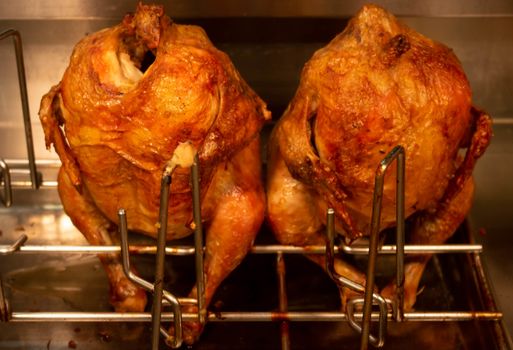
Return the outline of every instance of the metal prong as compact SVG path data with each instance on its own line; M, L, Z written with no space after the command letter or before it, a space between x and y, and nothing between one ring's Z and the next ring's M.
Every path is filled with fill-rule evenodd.
M129 249L128 242L128 238L127 221L125 209L118 209L119 228L121 243L121 250L123 271L129 280L137 285L150 292L154 291L153 290L153 285L149 282L141 278L131 271L130 264Z
M30 117L25 72L21 35L17 30L10 29L0 33L0 41L12 35L15 49L17 69L20 94L21 99L25 133L27 152L29 162L30 176L33 189L39 189L40 177L37 171L35 159L33 141Z
M329 208L327 211L327 223L326 227L327 231L326 256L326 269L331 279L340 287L347 287L357 292L363 293L365 289L363 286L339 274L335 271L334 264L335 245L334 242L335 236L335 232L334 217L335 213L333 209Z
M21 234L19 238L13 243L9 246L4 247L0 250L0 254L5 255L13 253L19 250L22 245L26 242L28 238L26 234Z
M11 179L9 166L7 164L4 159L0 159L0 181L3 181L4 185L4 194L2 200L2 201L6 207L10 207L12 204L12 192Z
M405 273L404 269L405 241L405 157L404 148L401 147L398 151L397 156L396 194L396 288L396 296L395 303L397 312L394 316L396 321L403 321L404 315L404 287Z
M160 328L162 308L163 285L164 273L165 251L167 228L168 210L169 192L169 188L171 184L171 172L166 169L162 177L161 182L160 200L159 221L157 240L157 248L155 268L154 294L153 298L152 315L152 323L153 327L152 332L152 350L158 350L159 346Z
M206 319L205 292L204 270L203 253L204 255L203 246L203 235L201 211L200 188L199 165L199 155L196 153L191 171L191 178L193 197L193 209L194 231L195 255L195 262L197 289L198 319L201 325L205 325Z
M370 336L370 325L373 299L374 300L378 297L384 300L379 300L380 310L381 313L382 304L385 303L385 313L387 312L386 307L386 303L383 298L373 293L375 276L375 267L378 251L378 240L379 236L384 180L386 172L390 165L398 156L402 155L402 171L404 172L404 148L401 146L396 146L381 162L376 171L371 222L368 265L366 278L361 339L361 345L360 349L367 349L369 341L376 343L375 338ZM397 270L401 266L400 279L400 284L403 285L404 275L404 267L403 263L404 253L404 202L403 198L399 198L399 187L396 191L400 204L396 209L397 217L402 216L403 223L398 222L397 235L399 239L397 248L398 252L397 259ZM380 319L379 329L380 334L386 331L386 317L384 323ZM404 186L404 173L402 174L398 174L397 178L401 177L402 186ZM384 340L372 345L380 347L384 345ZM404 194L404 188L402 188L402 194ZM402 210L398 207L402 206Z

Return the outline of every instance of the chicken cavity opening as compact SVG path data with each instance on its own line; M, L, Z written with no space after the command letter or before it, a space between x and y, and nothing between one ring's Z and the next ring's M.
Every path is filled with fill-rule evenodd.
M310 144L315 155L319 156L319 152L316 144L315 133L317 115L315 113L309 120L310 141Z
M134 84L138 82L149 68L154 62L156 58L154 52L132 38L126 38L123 42L122 48L118 53L118 59L121 69L121 71L124 77L129 83Z

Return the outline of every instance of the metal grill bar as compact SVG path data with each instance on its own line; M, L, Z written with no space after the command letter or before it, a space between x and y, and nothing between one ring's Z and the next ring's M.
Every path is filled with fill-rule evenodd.
M17 253L70 253L89 254L112 253L119 253L122 249L118 246L72 245L22 245L17 251ZM460 253L481 253L483 249L481 244L447 244L445 245L405 245L405 254L437 254ZM305 246L301 247L285 245L258 245L252 247L250 252L254 254L275 254L279 253L290 254L325 254L326 246ZM165 250L167 255L183 256L196 254L194 246L167 246ZM156 254L156 246L138 245L133 245L129 247L130 254ZM352 255L366 255L368 251L368 247L349 247ZM378 250L378 254L395 254L396 247L387 245ZM0 254L7 254L11 253L11 245L0 245ZM341 252L347 253L346 246L334 247L335 254Z
M151 322L151 313L127 313L105 312L14 312L10 315L9 322ZM220 312L212 313L208 312L207 316L208 322L279 322L283 321L298 322L313 322L317 321L332 322L348 321L347 314L339 312ZM404 312L404 322L423 322L472 321L476 320L485 321L500 320L503 316L501 312L476 311L460 311L456 312ZM197 320L197 313L183 313L181 318L185 321L192 321ZM163 311L161 321L168 322L173 322L173 313ZM354 312L354 318L359 321L363 318L362 312ZM379 321L379 313L373 312L370 320ZM388 321L393 320L392 314L388 314Z

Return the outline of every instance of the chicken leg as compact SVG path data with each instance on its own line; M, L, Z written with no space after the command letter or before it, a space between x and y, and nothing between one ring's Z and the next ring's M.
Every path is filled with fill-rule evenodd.
M264 192L261 183L261 173L259 157L259 139L255 138L250 144L229 161L218 166L213 183L217 185L210 189L205 200L206 207L201 209L206 213L213 213L206 232L206 244L204 268L205 276L205 304L209 304L218 286L240 263L249 251L263 220L265 204ZM185 344L193 344L201 334L202 326L198 321L184 322L183 336ZM198 313L197 306L185 306L184 312ZM197 299L197 289L195 286L189 296Z
M319 212L325 212L324 204L321 209L316 205L317 201L315 191L303 183L292 177L277 147L277 143L271 142L269 165L270 172L268 178L268 214L269 220L278 241L283 244L299 246L314 245L323 245L327 242L324 233L325 225L320 218ZM365 276L353 266L339 258L335 258L334 267L337 273L360 284L365 286ZM326 268L326 255L316 255L310 254L305 256L324 269ZM345 308L346 301L355 293L343 286L340 290L342 308Z
M116 232L115 227L96 207L89 196L86 188L82 188L82 193L79 193L77 189L72 183L64 168L60 168L58 179L58 189L64 209L71 219L73 223L82 233L91 245L112 245L113 241L109 232ZM141 312L144 310L147 300L144 290L134 285L124 274L120 259L119 254L99 254L98 256L106 272L110 285L110 301L117 312Z
M483 112L473 108L473 113L475 129L465 157L461 163L454 177L449 184L443 198L434 212L428 212L420 213L416 218L410 240L411 244L442 244L453 235L470 210L472 205L474 190L474 183L471 175L475 164L489 144L492 133L491 126L491 118ZM408 257L405 264L404 309L409 311L415 304L418 286L424 270L431 256L426 254ZM397 285L393 282L384 288L381 294L385 297L393 298Z

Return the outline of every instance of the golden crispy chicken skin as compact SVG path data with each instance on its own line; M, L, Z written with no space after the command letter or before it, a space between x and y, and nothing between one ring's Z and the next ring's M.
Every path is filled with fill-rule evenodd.
M470 209L473 194L472 171L476 160L484 152L491 138L491 119L484 113L472 107L470 86L458 60L450 49L411 30L382 8L368 4L348 24L346 29L323 48L317 51L304 67L296 94L271 135L267 190L269 220L278 239L283 243L304 245L324 242L323 232L327 207L335 208L338 231L350 240L369 233L375 172L379 163L394 146L403 145L406 156L406 215L416 222L410 237L411 242L442 243L452 235ZM395 170L391 169L385 180L381 228L395 226ZM414 257L406 269L406 307L411 307L415 301L416 289L427 259ZM337 261L338 271L358 281L363 281L363 276L342 261ZM457 155L461 149L467 149L464 158ZM394 287L389 285L384 294L390 294ZM320 264L324 266L323 258L314 258Z
M263 102L242 79L226 54L216 49L200 27L174 24L164 13L162 6L139 5L135 14L126 16L121 24L87 36L76 45L61 82L42 98L40 116L45 133L47 147L53 144L62 162L59 178L59 192L66 212L91 244L111 244L116 238L111 236L119 207L126 209L129 229L155 237L162 171L180 144L190 143L199 155L201 171L201 203L203 219L208 223L205 266L206 276L206 299L208 303L219 284L239 263L250 248L263 219L265 198L261 178L259 147L259 130L270 115ZM179 238L191 233L192 207L188 168L177 168L172 178L167 239ZM117 255L102 255L101 259L109 276L113 304L118 311L142 311L146 302L145 294L129 282L123 274ZM200 330L194 323L185 326L185 340L190 343L198 336ZM152 55L155 61L147 62Z

